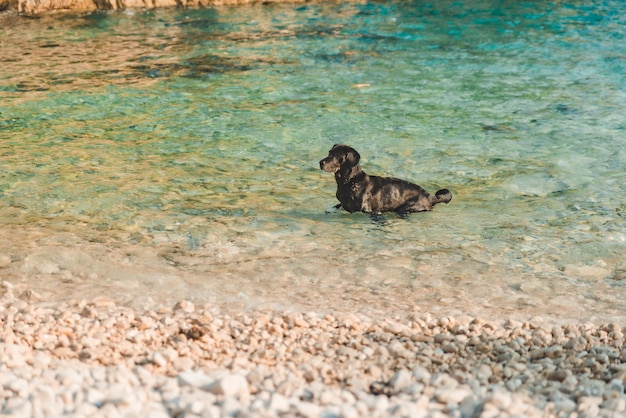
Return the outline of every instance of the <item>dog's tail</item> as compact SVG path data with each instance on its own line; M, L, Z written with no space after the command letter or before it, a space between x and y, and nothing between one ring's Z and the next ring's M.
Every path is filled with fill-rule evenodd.
M451 192L447 189L441 189L436 192L434 196L430 195L430 199L433 206L439 203L446 203L446 204L450 202L452 198L452 196Z

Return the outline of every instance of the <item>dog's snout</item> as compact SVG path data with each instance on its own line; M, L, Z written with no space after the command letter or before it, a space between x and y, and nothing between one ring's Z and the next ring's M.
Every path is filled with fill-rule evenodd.
M319 161L320 168L321 170L330 172L335 170L332 165L334 161L331 157L327 157Z
M327 172L335 172L339 169L339 165L335 158L331 156L325 158L320 161L320 169Z

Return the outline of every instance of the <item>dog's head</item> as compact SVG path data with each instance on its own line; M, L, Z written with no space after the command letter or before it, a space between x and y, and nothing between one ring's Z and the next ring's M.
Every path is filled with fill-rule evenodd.
M336 144L331 149L328 156L320 161L320 167L323 171L336 173L342 168L352 168L359 164L360 157L359 153L351 147L346 145Z

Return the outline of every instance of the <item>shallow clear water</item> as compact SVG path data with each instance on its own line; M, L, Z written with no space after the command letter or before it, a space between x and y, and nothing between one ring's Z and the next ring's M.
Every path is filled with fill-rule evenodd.
M619 1L523 4L516 2L413 2L394 3L262 6L199 10L167 10L0 20L0 276L18 291L30 289L45 299L110 297L130 303L187 299L237 308L267 306L324 310L339 309L386 315L402 310L606 320L625 317L626 277L626 3ZM407 178L432 192L445 186L454 193L452 203L403 219L387 214L385 222L374 222L364 215L334 211L334 179L317 165L334 143L348 143L360 151L365 172Z

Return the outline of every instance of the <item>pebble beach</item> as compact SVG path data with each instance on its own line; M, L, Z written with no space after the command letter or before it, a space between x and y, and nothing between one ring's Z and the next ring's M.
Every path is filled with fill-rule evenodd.
M512 319L484 319L460 315L438 317L419 311L378 318L355 314L262 310L225 312L211 306L195 306L191 301L181 301L172 306L155 304L142 309L123 306L103 297L92 301L52 302L28 299L29 293L14 294L12 284L3 282L0 303L0 408L1 416L146 417L277 417L626 417L626 351L621 324L554 324L537 316L526 322Z

